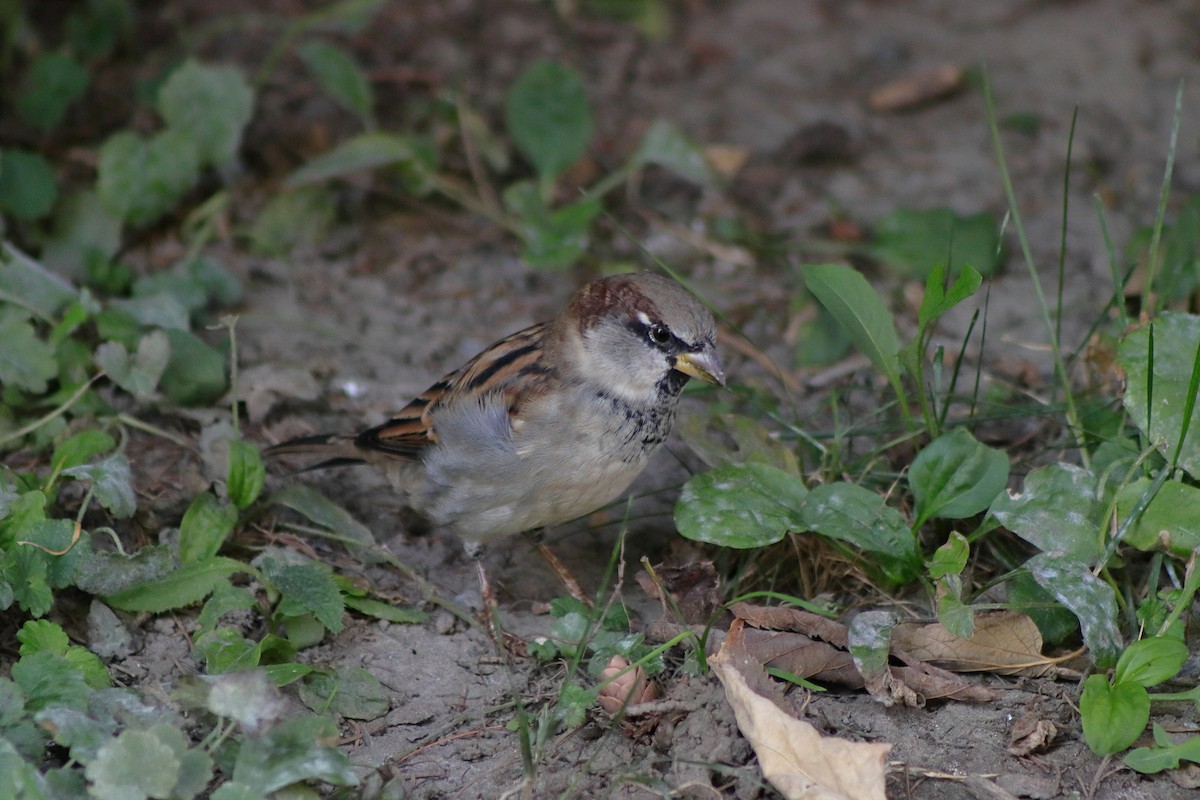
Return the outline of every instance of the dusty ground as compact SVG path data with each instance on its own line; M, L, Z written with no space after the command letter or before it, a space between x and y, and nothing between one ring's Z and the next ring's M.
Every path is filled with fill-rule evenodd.
M1187 78L1175 189L1199 191L1200 12L1191 0L1115 0L958 2L954 0L798 2L779 0L669 4L673 30L663 41L648 42L624 26L590 21L565 22L540 3L393 3L364 40L379 45L364 56L373 69L395 68L462 91L489 110L519 70L539 56L566 58L586 74L597 115L599 162L613 164L655 117L671 118L698 142L745 148L752 157L727 192L709 196L663 176L647 181L629 207L653 214L636 230L640 242L684 272L781 365L792 362L785 336L805 242L836 217L868 223L898 208L942 205L1002 217L1006 202L989 142L982 94L972 89L910 113L868 111L866 95L882 83L941 64L987 65L1000 115L1029 111L1041 122L1036 133L1005 132L1004 145L1035 256L1050 274L1059 248L1064 160L1072 109L1079 108L1068 226L1066 342L1073 347L1106 299L1109 270L1091 199L1099 193L1115 241L1153 219L1178 82ZM317 377L323 398L270 416L262 439L372 424L495 338L553 313L585 273L534 273L515 259L512 243L467 214L411 203L403 214L369 215L311 252L277 263L228 252L225 263L245 278L248 289L240 325L244 366L298 367ZM347 747L366 775L373 767L400 778L410 797L494 798L520 791L525 777L516 734L505 729L516 696L534 713L557 695L562 668L499 655L488 640L440 612L422 626L356 623L310 657L329 664L366 666L394 693L387 717L352 729ZM1184 791L1162 777L1150 780L1100 764L1083 743L1071 705L1073 684L983 677L1002 697L992 705L938 704L920 710L883 707L861 694L833 692L811 698L807 717L826 733L894 744L889 796L899 798L1025 797L1170 798ZM633 740L597 721L544 743L531 789L534 797L771 797L713 679L673 673L663 683L678 708L655 733ZM446 535L411 537L377 478L353 471L305 477L351 509L379 538L453 597L476 603L474 570ZM524 636L546 632L552 620L532 612L562 591L525 542L516 541L490 554L505 626ZM1022 264L1011 258L991 289L992 358L1039 361L1041 333ZM784 238L792 254L771 264L737 265L680 237L700 218L731 211ZM590 529L557 532L550 543L587 586L596 586L624 508L598 515ZM660 560L671 547L669 497L638 505L627 552L630 577L643 550ZM1057 746L1036 757L1016 758L1004 749L1014 719L1031 711L1061 725ZM810 163L795 147L821 125L837 133L839 159ZM680 461L665 453L640 490L679 485ZM734 353L725 354L734 383L769 385L763 371ZM623 596L644 622L658 613L629 578ZM922 778L921 769L990 779L973 782ZM411 590L399 578L373 571L372 578L402 594ZM606 252L633 258L633 247L616 236ZM304 105L299 128L330 109Z

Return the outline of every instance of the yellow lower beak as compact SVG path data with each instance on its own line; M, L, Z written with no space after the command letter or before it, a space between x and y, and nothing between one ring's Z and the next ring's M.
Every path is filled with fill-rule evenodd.
M725 378L721 364L714 350L706 349L699 352L684 353L676 357L674 369L689 376L694 377L709 383L725 387Z

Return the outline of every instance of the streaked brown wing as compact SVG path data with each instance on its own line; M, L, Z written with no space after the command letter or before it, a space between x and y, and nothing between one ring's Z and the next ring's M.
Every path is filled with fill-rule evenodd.
M453 397L463 394L486 393L491 386L501 390L517 375L539 370L537 363L549 323L539 323L496 342L459 369L447 375L412 401L388 421L358 435L354 443L359 448L384 452L404 459L419 460L424 449L438 442L434 421L437 410Z

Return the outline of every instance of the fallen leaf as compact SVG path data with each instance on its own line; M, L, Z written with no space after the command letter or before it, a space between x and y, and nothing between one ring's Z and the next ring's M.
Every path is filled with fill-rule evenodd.
M897 625L893 633L893 645L915 658L958 672L985 671L1006 675L1041 676L1054 668L1054 662L1041 654L1042 638L1036 624L1029 616L1018 612L1000 611L977 614L973 636L965 639L957 637L939 624L904 623Z
M702 560L679 566L659 564L653 567L653 575L646 571L639 571L636 577L638 583L648 596L660 600L663 604L664 615L670 616L663 590L672 599L674 608L679 610L683 622L691 624L704 624L709 622L722 602L718 576L711 560Z
M766 676L754 658L745 652L741 635L744 623L736 620L720 652L709 661L723 685L727 699L734 711L739 729L754 749L764 776L787 800L885 800L886 759L891 744L853 742L821 735L813 726L790 715L771 699L751 687L766 685Z
M947 64L926 71L902 77L886 84L871 92L866 103L873 111L896 112L912 110L952 96L965 86L965 72L960 66Z
M1007 749L1010 754L1021 757L1047 749L1057 735L1057 728L1052 722L1041 718L1034 714L1025 714L1017 719L1013 724L1010 734Z
M287 400L309 402L321 397L320 387L309 371L296 367L279 367L268 363L243 369L239 374L240 394L246 406L248 418L254 423L262 422L277 403Z

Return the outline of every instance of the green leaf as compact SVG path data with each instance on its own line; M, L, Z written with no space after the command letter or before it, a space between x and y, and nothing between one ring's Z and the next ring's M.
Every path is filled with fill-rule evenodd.
M86 62L98 60L108 55L116 46L121 38L129 33L133 26L133 11L128 0L88 0L75 5L83 6L67 17L64 29L65 37L72 51Z
M238 517L237 507L220 502L211 492L201 492L193 501L184 515L180 525L179 548L180 560L185 564L205 561L215 556L236 525Z
M0 149L0 210L19 220L34 220L47 216L53 208L58 192L54 170L48 162L39 154L19 148Z
M98 323L104 323L106 317L115 312L125 313L142 326L162 328L166 330L179 330L186 331L190 324L189 311L176 297L169 293L162 292L152 295L146 295L127 298L117 298L110 300L98 316ZM127 346L133 348L136 335L142 332L138 330L131 332ZM105 338L126 340L124 338L107 334Z
M415 624L427 620L428 614L418 609L402 608L389 603L370 598L346 596L344 602L347 607L362 614L378 619L399 624Z
M238 509L246 509L259 497L265 480L265 469L258 448L242 439L229 442L228 460L229 464L227 482L227 491L231 500Z
M838 482L813 488L804 501L801 513L804 529L844 542L881 557L872 560L869 566L878 566L891 582L902 584L914 579L919 573L922 563L913 534L900 513L887 505L881 496L867 489L850 483Z
M530 181L511 184L503 193L504 206L518 217L518 232L524 245L521 257L534 268L562 269L573 265L587 251L592 223L603 207L596 198L586 198L560 208L551 210L540 197L539 191Z
M90 783L90 796L102 800L142 800L149 797L164 798L169 796L178 779L181 766L177 755L151 731L125 730L117 738L100 748L95 760L87 765L85 773Z
M1177 557L1186 558L1200 546L1200 489L1174 480L1168 480L1160 488L1126 535L1124 542L1141 550L1164 548ZM1124 520L1150 485L1151 479L1142 478L1126 485L1118 494L1117 505L1119 519Z
M200 153L190 134L169 128L145 140L132 131L122 131L110 137L100 149L98 169L98 189L102 202L111 213L136 226L146 226L156 221L174 208L199 180Z
M53 469L60 470L82 465L94 457L115 447L116 443L112 436L106 432L96 429L87 429L73 435L57 444L52 455L51 462Z
M1097 665L1102 668L1110 667L1116 662L1122 650L1122 638L1117 626L1117 607L1114 589L1090 573L1086 564L1068 556L1052 553L1042 553L1026 562L1025 567L1041 587L1049 592L1079 620L1084 641Z
M326 717L298 717L283 722L259 738L246 738L240 747L233 773L234 781L253 788L260 793L265 794L302 780L319 780L336 785L351 786L358 784L345 754L323 742L337 742L338 731L333 721Z
M85 710L93 690L85 681L83 673L63 656L44 650L20 658L12 668L12 678L24 695L26 711L31 714L52 706L63 706L78 710Z
M68 54L58 51L44 52L35 58L22 78L20 90L15 103L16 110L23 121L45 134L60 123L69 106L82 96L87 89L89 76L85 67Z
M253 593L242 587L236 587L226 582L217 586L202 608L197 618L198 629L202 634L214 629L219 621L225 614L238 610L245 610L255 608L257 601Z
M41 252L41 258L48 266L76 278L82 278L86 273L86 266L90 260L105 260L115 255L120 248L122 220L107 210L94 189L90 187L73 191L65 195L57 206L50 235Z
M95 362L118 386L139 398L149 397L154 391L170 359L170 345L168 335L163 330L154 330L140 339L137 352L131 360L124 346L117 342L105 342L96 349Z
M893 385L898 384L900 343L892 317L881 297L858 271L838 264L803 265L802 271L807 288L847 332L854 344Z
M1170 736L1156 721L1153 726L1155 742L1163 742L1159 746L1151 748L1138 748L1129 752L1123 760L1127 767L1144 774L1152 774L1179 767L1182 760L1200 763L1200 736L1192 735L1181 743L1175 744L1171 741Z
M12 555L10 564L4 575L4 580L10 583L14 599L20 607L34 617L41 617L49 611L53 603L53 595L47 577L48 570L46 561L42 554L31 547L21 547ZM38 525L42 526L55 522L47 520Z
M936 550L927 565L927 569L930 577L936 579L949 575L959 575L965 567L969 556L969 544L966 537L956 531L952 531L946 542Z
M264 579L283 596L283 601L291 607L286 609L281 603L280 613L312 613L327 629L336 634L341 630L344 603L327 566L312 562L300 564L285 564L270 558L262 558L259 563Z
M151 734L161 743L169 747L179 762L180 767L173 787L170 794L171 800L190 800L205 789L212 778L213 768L212 759L202 750L188 750L188 743L180 729L164 722L149 728L147 732Z
M166 545L155 545L142 548L131 556L107 551L94 552L78 566L74 584L82 591L99 596L106 596L118 593L133 586L163 577L173 568L172 554Z
M918 313L918 327L923 330L931 323L958 304L975 293L981 284L983 278L976 269L969 265L964 266L948 289L944 289L945 265L940 263L930 273L926 281L925 291Z
M254 91L238 69L229 65L209 66L190 60L176 69L158 90L157 109L167 123L168 131L183 134L193 141L200 164L222 167L235 160L243 132L252 115L254 103Z
M346 545L354 556L369 563L379 563L382 557L376 551L374 537L370 530L352 517L349 513L312 488L301 484L293 484L271 496L270 503L284 506L298 512L312 522L327 529Z
M1096 476L1089 471L1071 464L1057 463L1035 470L1026 477L1023 489L1019 494L1002 493L993 501L990 512L1006 528L1045 552L1057 552L1090 565L1102 556L1104 549L1103 536L1097 523L1103 510Z
M63 655L71 644L65 632L58 624L48 620L27 620L17 632L17 639L20 643L19 653L22 657L43 651L59 655Z
M532 65L519 77L506 96L506 126L521 154L532 164L543 183L551 179L582 156L592 134L592 117L583 83L578 73L565 65L543 60Z
M992 275L999 266L999 233L996 224L986 212L964 217L947 208L917 210L901 208L876 223L872 254L902 274L908 276L925 277L936 266L949 264L952 275L968 265L974 266L983 275Z
M918 528L930 518L961 519L983 512L1005 488L1009 472L1008 456L1003 451L984 446L964 428L957 428L940 436L923 449L914 460L908 472L908 481L915 497L917 518L913 528Z
M345 109L356 115L364 126L369 129L374 127L373 113L374 103L372 88L368 78L351 53L342 48L322 40L310 40L300 45L297 50L306 67L319 82L323 90Z
M118 519L127 519L133 515L137 507L129 462L123 454L116 453L94 464L82 465L63 470L62 475L91 482L95 498Z
M1149 720L1150 700L1145 688L1133 683L1123 683L1112 686L1103 675L1091 675L1086 680L1079 704L1085 740L1094 753L1100 756L1112 754L1128 748L1141 734Z
M893 630L897 622L896 616L889 611L871 610L857 614L851 621L847 629L847 646L856 667L869 684L875 676L888 668L891 639Z
M1147 688L1161 683L1178 675L1188 657L1188 648L1184 642L1171 638L1156 637L1139 640L1133 643L1123 651L1117 663L1114 674L1114 683L1133 683Z
M253 572L252 568L241 562L221 557L214 557L205 560L187 564L162 577L141 583L107 596L104 601L111 606L128 611L141 611L157 613L186 606L201 600L210 594L218 584L237 572Z
M54 318L60 310L77 299L77 291L65 280L5 241L0 241L0 292L12 297L20 298L21 302L44 319Z
M375 719L387 713L390 707L390 698L376 677L361 667L335 669L332 673L316 672L309 674L301 683L299 693L302 702L311 709L320 714L330 713L351 719L366 720Z
M249 235L252 250L255 254L276 257L286 256L298 249L316 244L324 238L336 219L336 203L333 192L325 186L304 186L284 191L271 197L250 226Z
M290 175L285 183L290 189L317 182L354 175L390 165L411 164L420 165L425 163L421 150L413 138L387 133L364 133L341 142L332 150L314 159Z
M632 162L638 166L653 164L666 168L680 176L700 185L709 186L715 184L715 176L701 148L688 138L672 123L661 118L653 122L642 138L632 158Z
M0 342L4 343L0 350L0 383L28 391L35 394L44 394L48 388L48 381L57 375L58 368L53 347L37 337L27 312L19 308L5 305L0 307Z
M975 628L974 610L971 606L964 603L956 594L945 594L938 599L937 615L938 620L947 631L960 638L967 639L973 635Z
M221 353L185 330L170 329L166 331L170 346L170 358L161 378L162 389L172 402L184 406L201 406L213 403L223 395L227 387L225 368L225 359Z
M765 464L751 462L720 467L692 477L684 486L675 508L675 521L680 534L691 540L741 549L762 547L781 540L787 532L802 529L801 504L808 493L801 478L784 470Z
M1197 350L1200 346L1200 316L1167 311L1162 313L1149 325L1132 332L1119 344L1117 362L1126 373L1126 390L1123 396L1123 403L1137 427L1164 456L1171 458L1179 444L1179 437L1184 428L1184 401L1190 388L1190 379ZM1200 477L1200 404L1193 410L1186 438L1180 451L1179 465L1194 478ZM1154 332L1153 377L1148 373L1150 330ZM1149 396L1153 390L1153 406Z

